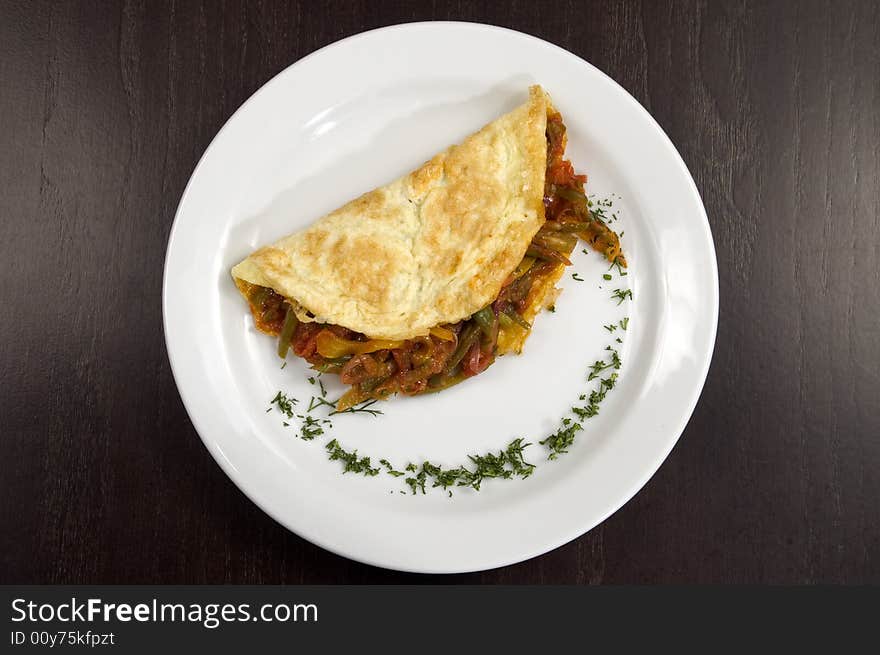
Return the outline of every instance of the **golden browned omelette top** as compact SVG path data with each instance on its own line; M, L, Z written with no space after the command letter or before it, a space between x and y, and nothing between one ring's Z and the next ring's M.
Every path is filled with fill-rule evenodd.
M544 221L543 197L547 147L545 132L549 100L541 86L534 86L526 103L482 128L463 142L444 151L410 174L369 192L321 218L311 226L256 251L232 269L233 278L269 288L300 304L299 318L337 324L374 338L406 339L427 333L430 327L465 319L495 299L508 275L522 259L532 239Z

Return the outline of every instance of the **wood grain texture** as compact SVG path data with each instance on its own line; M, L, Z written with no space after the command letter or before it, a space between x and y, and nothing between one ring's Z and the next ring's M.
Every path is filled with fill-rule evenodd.
M880 5L872 2L562 2L553 6L521 0L495 5L466 2L304 3L250 2L41 2L0 0L0 241L4 308L0 320L0 583L313 583L420 582L559 583L749 582L797 583L880 582L880 30ZM721 310L716 352L701 402L676 449L643 491L599 528L541 558L485 573L441 577L408 575L367 567L327 553L282 529L247 500L212 461L189 422L171 377L162 334L160 291L166 241L178 200L198 158L232 112L275 73L323 45L363 30L402 21L456 19L501 24L559 43L606 71L647 107L676 144L702 193L713 230L720 268Z

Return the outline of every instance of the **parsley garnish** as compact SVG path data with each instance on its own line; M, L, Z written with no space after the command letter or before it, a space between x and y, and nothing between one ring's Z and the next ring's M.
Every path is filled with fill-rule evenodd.
M366 456L359 458L357 456L357 450L349 452L342 448L336 439L332 439L325 447L329 453L329 458L332 462L338 460L343 462L344 466L343 473L352 472L362 474L366 476L377 476L381 469L371 467L371 462L370 457Z
M391 464L387 459L380 459L380 464L386 467L388 474L394 477L400 477L406 474L400 471L395 470Z
M331 408L330 416L331 415L336 412L336 403L329 401L324 397L320 397L312 396L306 411L309 413L321 406L326 406Z
M478 492L484 480L488 478L510 479L515 476L524 479L531 475L535 466L525 460L523 451L531 444L518 437L510 442L505 449L480 455L469 455L470 467L466 465L446 469L429 461L424 461L419 467L411 463L407 465L406 470L416 474L405 479L406 484L410 487L411 493L426 493L426 485L430 482L432 487L440 487L448 491L450 487L469 487Z
M275 397L270 401L270 405L275 404L281 412L285 414L288 418L292 418L294 414L293 409L294 405L299 401L295 398L289 397L279 390ZM271 410L271 406L267 411L267 412Z
M588 377L588 381L591 381L597 377L598 377L601 372L612 365L607 363L603 360L596 360L590 367L590 372Z
M619 275L624 276L628 274L624 269L618 257L616 257L609 268L616 267Z
M611 363L615 370L619 370L622 363L616 350L611 350Z
M372 415L370 416L375 416L383 414L383 410L371 409L371 406L377 402L377 399L371 399L359 404L347 408L343 410L333 410L329 415L333 415L347 413L364 413ZM333 403L333 404L335 408L335 403Z
M549 460L554 460L560 455L568 452L567 448L574 442L575 434L579 431L583 429L581 423L573 422L569 419L563 419L563 426L559 428L556 432L538 443L542 445L546 445L551 451L548 457Z
M610 346L605 349L611 352L609 364L602 360L598 360L591 365L589 369L588 381L591 381L599 376L602 371L612 367L616 370L620 368L622 363L620 359L617 351Z
M584 405L577 407L572 407L572 412L582 419L587 419L597 415L599 412L599 406L604 399L608 391L615 386L618 374L613 372L608 378L601 379L598 388L590 392L589 397L582 395L579 400L586 401ZM615 367L619 368L619 358Z
M421 490L422 494L426 493L425 487L426 475L425 471L421 471L417 477L407 477L405 480L406 484L410 486L412 494L416 494L418 488Z
M632 291L629 289L624 290L620 289L616 289L612 294L612 298L618 300L618 305L628 298L632 300Z
M300 436L303 440L310 441L319 435L324 434L324 430L320 426L318 420L311 416L305 416L300 432Z

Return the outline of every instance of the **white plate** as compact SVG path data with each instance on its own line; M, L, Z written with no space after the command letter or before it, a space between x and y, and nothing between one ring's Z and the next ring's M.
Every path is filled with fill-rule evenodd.
M461 23L420 23L375 30L335 43L288 67L251 97L225 125L202 157L182 197L169 240L164 281L165 336L175 379L192 422L220 466L253 501L293 532L334 552L377 566L419 572L461 572L505 565L536 556L578 537L613 513L645 484L675 444L697 402L710 362L717 325L718 287L714 248L704 209L692 178L672 144L648 113L614 81L571 53L527 35L495 27ZM610 334L602 325L629 316L619 383L564 457L547 462L545 448L535 443L525 453L539 467L527 480L488 480L479 493L462 488L451 498L437 488L416 496L399 494L404 482L385 474L370 478L346 474L325 453L326 437L302 442L267 404L279 388L304 401L314 392L304 363L295 358L281 371L273 339L257 333L228 273L231 266L259 246L306 225L343 202L404 173L526 99L528 85L537 82L547 88L569 129L568 157L589 176L588 193L602 197L614 194L624 249L631 263L629 276L605 282L606 266L597 254L578 254L574 264L584 283L566 275L556 314L542 314L522 357L504 357L479 377L437 395L384 402L384 416L346 415L335 419L333 433L345 447L402 466L408 461L458 465L469 454L500 448L519 435L535 442L549 434L585 389L585 370L623 330ZM612 288L630 286L635 298L618 306L609 298ZM328 381L333 396L342 387Z

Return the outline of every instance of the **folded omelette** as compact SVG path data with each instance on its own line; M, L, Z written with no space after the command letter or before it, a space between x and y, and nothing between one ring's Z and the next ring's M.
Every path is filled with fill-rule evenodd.
M411 173L359 197L301 230L256 251L232 269L232 278L248 303L258 330L279 338L278 353L283 358L291 350L320 372L337 373L351 388L339 401L338 410L398 393L413 395L443 389L484 371L499 355L521 351L536 314L554 303L559 291L555 287L580 236L613 263L625 266L617 235L591 211L584 190L585 176L576 174L565 156L566 134L562 118L541 86L532 86L527 102L436 156Z

